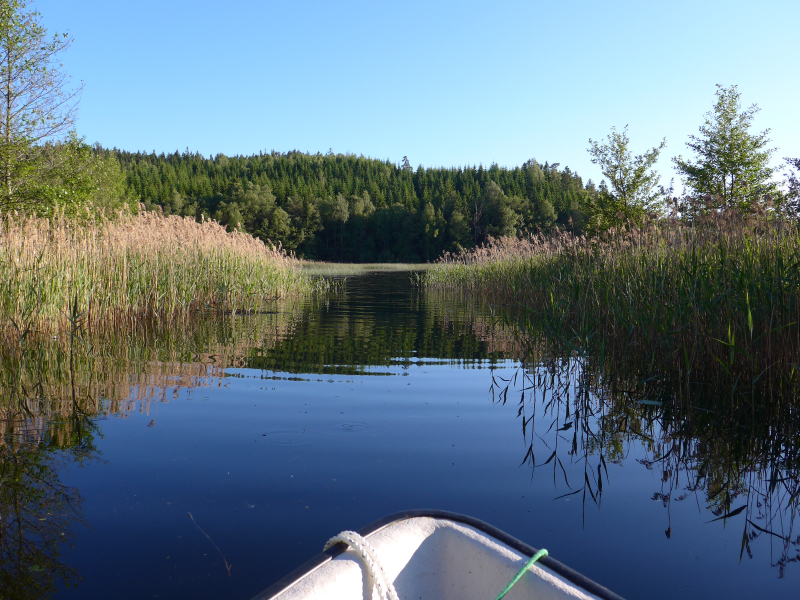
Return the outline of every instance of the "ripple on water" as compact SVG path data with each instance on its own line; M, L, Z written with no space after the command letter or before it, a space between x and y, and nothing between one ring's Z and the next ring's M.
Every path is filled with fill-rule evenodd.
M270 431L262 435L270 443L276 445L283 446L300 445L309 443L311 437L304 428L298 428L296 429L285 429Z
M388 428L388 423L381 421L369 421L369 422L349 420L345 420L323 425L323 432L328 434L354 436L373 436L384 431Z

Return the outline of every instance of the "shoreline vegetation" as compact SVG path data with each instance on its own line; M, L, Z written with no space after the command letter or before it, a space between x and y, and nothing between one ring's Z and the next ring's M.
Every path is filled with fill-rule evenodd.
M641 443L647 453L637 461L651 471L661 487L651 498L667 509L666 538L672 535L670 508L695 494L715 516L714 520L741 529L740 561L767 545L780 578L798 557L799 540L795 524L800 500L800 419L797 411L800 388L800 230L795 221L764 212L745 215L737 211L710 212L687 223L674 215L642 228L622 227L591 238L569 234L490 240L482 247L444 257L421 277L428 291L459 293L466 299L491 302L501 324L515 331L525 358L513 378L493 380L492 397L497 403L516 402L525 446L520 467L552 470L553 480L565 483L561 497L576 496L584 505L600 505L603 491L610 484L607 464L625 461L632 441ZM567 479L564 463L577 461L585 465L583 480ZM533 432L535 423L551 423L543 439Z
M423 278L427 288L446 288L483 296L504 309L506 319L515 323L524 339L532 346L543 339L561 356L588 357L602 373L604 363L628 364L641 381L670 379L675 389L688 391L700 380L711 395L728 395L731 401L758 396L792 398L800 375L797 358L800 351L800 233L795 223L762 215L745 216L732 212L711 214L687 224L673 217L642 228L623 228L592 238L567 234L496 239L474 250L444 256Z
M226 231L225 227L211 220L195 220L145 211L135 214L121 209L111 219L87 209L78 218L65 216L61 211L48 218L9 212L0 216L0 305L5 343L19 343L35 335L54 335L80 327L90 330L134 325L147 320L182 321L199 312L246 312L263 311L276 299L309 294L322 286L301 272L300 261L284 251L238 231Z

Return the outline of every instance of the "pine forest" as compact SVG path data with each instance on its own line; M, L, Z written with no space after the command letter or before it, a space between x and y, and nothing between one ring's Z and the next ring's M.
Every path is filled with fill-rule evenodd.
M132 198L142 203L148 210L214 220L289 250L306 259L352 262L423 262L436 260L443 252L473 248L491 238L557 228L581 234L587 220L582 208L596 191L591 181L586 183L568 167L529 160L513 170L496 165L449 168L412 168L407 158L400 164L348 154L264 153L258 155L229 157L222 154L207 158L194 153L152 154L97 150L102 153L114 153L122 166Z

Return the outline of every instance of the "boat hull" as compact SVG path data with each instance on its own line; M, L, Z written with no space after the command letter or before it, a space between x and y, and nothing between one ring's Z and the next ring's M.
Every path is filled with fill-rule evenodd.
M380 520L359 531L377 551L379 561L401 600L435 599L440 600L494 600L536 550L511 536L477 519L443 511L407 511ZM366 568L354 550L338 543L257 596L255 600L378 600L377 591ZM529 598L544 600L590 599L621 600L619 596L549 557L542 557L513 587L504 599L511 600Z

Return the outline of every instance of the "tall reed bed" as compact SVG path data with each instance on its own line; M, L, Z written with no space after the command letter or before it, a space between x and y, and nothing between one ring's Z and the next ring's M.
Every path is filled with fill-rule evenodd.
M601 364L610 356L629 360L641 377L678 374L686 383L700 381L712 386L722 386L730 396L758 393L782 393L796 385L800 361L800 238L796 225L779 220L716 213L689 226L671 219L644 229L613 231L601 239L588 239L567 234L493 240L481 248L455 255L448 255L426 274L426 286L447 287L484 295L501 304L529 340L543 336L570 354L592 357Z
M666 536L671 536L670 504L702 491L708 506L723 524L737 519L742 528L740 556L753 554L757 538L776 547L770 548L781 577L788 563L795 561L800 543L794 524L798 515L800 455L798 405L800 385L800 232L794 223L758 216L710 214L689 225L668 219L644 229L612 231L601 239L587 239L566 234L495 240L473 251L445 257L424 276L427 287L458 289L471 298L489 299L516 329L526 350L518 412L526 442L531 440L522 462L566 474L562 462L579 460L584 466L583 479L564 490L564 496L582 493L584 501L599 503L604 484L609 485L606 462L623 460L628 439L642 440L648 455L639 463L661 473L660 488L653 496L667 508ZM532 432L534 417L553 420L541 446ZM512 383L505 382L492 391L505 404Z
M112 219L87 213L81 221L67 219L63 214L48 219L16 214L0 215L0 316L7 328L54 332L71 328L77 318L87 327L119 326L150 318L183 320L197 310L210 309L222 311L259 310L266 301L313 290L311 279L301 273L299 261L247 234L228 230L214 221L197 222L191 219L151 212L132 214L121 212Z

